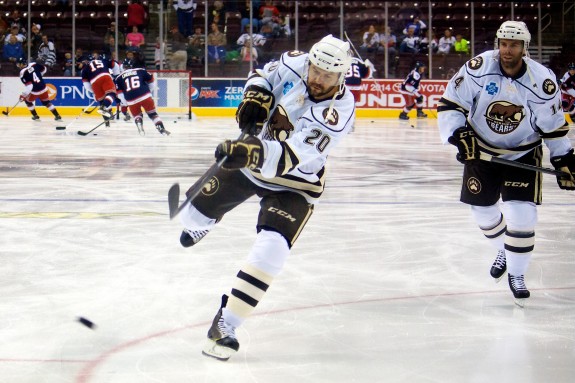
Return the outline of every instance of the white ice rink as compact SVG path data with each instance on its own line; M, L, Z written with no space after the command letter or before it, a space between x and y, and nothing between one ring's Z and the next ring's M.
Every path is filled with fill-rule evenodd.
M539 211L535 253L525 280L532 294L524 310L515 306L506 279L495 285L488 272L495 253L473 222L468 207L459 202L460 164L454 159L455 148L440 143L435 120L403 122L391 119L357 121L355 132L330 156L327 189L308 225L292 250L292 256L254 313L238 331L240 351L225 363L201 355L208 327L219 306L221 293L227 293L255 238L257 200L251 200L230 213L199 245L185 250L179 245L180 222L168 218L166 195L169 186L178 181L184 191L212 162L214 148L221 140L239 136L232 118L165 121L171 137L160 136L146 118L147 137L139 137L134 123L121 122L96 130L97 136L79 137L76 132L94 127L100 120L82 117L64 132L55 130L56 123L45 115L39 123L27 117L0 117L0 383L200 383L433 382L564 383L575 381L575 193L559 190L553 176L544 175L544 202ZM93 331L75 322L78 315L91 319L98 327Z

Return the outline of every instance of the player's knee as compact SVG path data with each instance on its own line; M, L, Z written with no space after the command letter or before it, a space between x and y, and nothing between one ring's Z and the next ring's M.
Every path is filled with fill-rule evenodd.
M185 229L192 230L210 230L216 223L216 219L209 218L200 212L190 203L186 205L180 214L180 220Z
M483 229L487 229L492 228L498 225L502 220L502 215L498 205L497 204L489 206L471 206L472 214L475 220L479 227Z
M281 234L273 231L261 230L258 234L255 242L248 258L248 263L258 269L263 271L268 274L275 277L280 273L290 252L290 250L286 240Z
M508 231L513 232L533 232L535 228L538 219L536 206L533 202L515 201L507 201L504 206L504 208Z

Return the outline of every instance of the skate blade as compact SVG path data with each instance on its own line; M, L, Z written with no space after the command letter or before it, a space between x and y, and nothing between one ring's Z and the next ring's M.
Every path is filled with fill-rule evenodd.
M504 274L497 278L495 278L491 277L493 278L495 283L499 283L503 278L505 276L505 272Z
M214 340L208 339L208 340L202 351L203 355L217 359L221 361L227 361L231 356L237 352L237 351L231 348L218 345Z
M109 112L98 109L97 112L108 119L111 119L112 118L112 114Z
M514 302L518 307L523 308L524 308L527 300L527 298L514 298Z

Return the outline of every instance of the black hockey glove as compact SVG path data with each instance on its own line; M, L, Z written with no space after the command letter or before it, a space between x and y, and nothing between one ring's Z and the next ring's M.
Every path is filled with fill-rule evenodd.
M240 130L249 135L257 135L262 130L264 122L268 119L270 109L273 108L275 100L273 93L261 87L253 85L250 85L245 89L243 98L236 112L236 121L238 122Z
M568 153L562 156L551 157L551 162L555 169L570 174L570 177L557 176L557 183L561 189L570 190L575 190L575 160L574 149L571 149Z
M255 136L249 136L241 140L227 140L219 144L216 149L215 156L217 161L221 160L224 157L228 157L222 165L222 169L232 170L246 167L253 170L254 169L259 168L263 165L264 157L262 142Z
M452 136L448 140L449 143L456 146L459 151L455 158L460 162L464 164L467 162L478 160L480 159L480 152L475 133L469 126L465 126L459 128L454 131Z

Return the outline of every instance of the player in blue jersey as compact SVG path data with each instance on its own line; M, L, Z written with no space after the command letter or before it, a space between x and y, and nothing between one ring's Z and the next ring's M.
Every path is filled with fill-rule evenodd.
M154 123L158 131L165 136L171 133L166 130L160 117L157 113L155 104L151 93L155 87L153 75L143 68L136 68L131 60L128 59L123 62L124 71L116 77L115 81L119 97L122 102L127 104L131 114L133 115L140 134L144 136L142 108Z
M33 120L39 120L39 117L35 109L34 101L38 98L46 108L51 111L57 121L62 119L55 107L50 101L48 89L42 75L46 73L47 69L44 65L37 63L26 64L28 63L22 58L17 61L16 65L20 70L20 78L26 89L20 96L20 101L24 101L31 113Z
M402 83L400 92L403 96L405 101L404 107L399 117L402 120L409 120L408 114L415 106L417 110L417 118L427 118L427 114L423 112L423 97L419 92L419 87L422 76L426 69L426 65L422 62L417 61L415 67L408 75L404 82Z
M106 121L112 118L111 107L116 98L116 88L111 74L119 75L119 65L114 61L110 61L103 58L91 56L83 67L81 72L81 76L85 89L89 92L94 94L94 98L100 103L100 107L98 111L103 116Z

